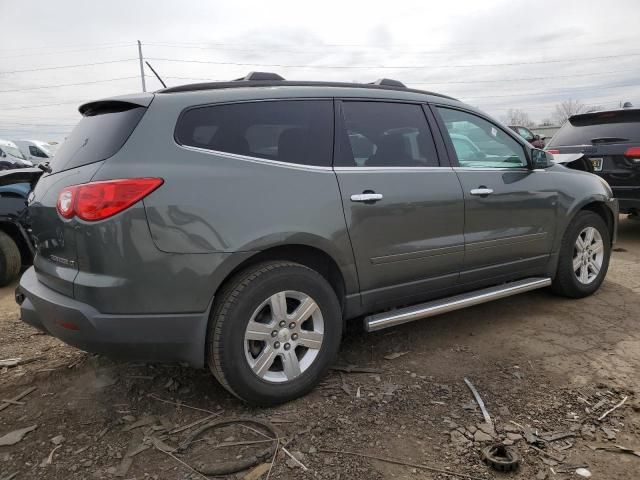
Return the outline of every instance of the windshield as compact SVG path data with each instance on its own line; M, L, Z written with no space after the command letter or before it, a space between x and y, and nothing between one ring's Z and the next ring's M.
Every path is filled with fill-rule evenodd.
M18 148L10 146L4 145L0 145L0 149L4 152L10 156L23 160L25 159L25 158Z

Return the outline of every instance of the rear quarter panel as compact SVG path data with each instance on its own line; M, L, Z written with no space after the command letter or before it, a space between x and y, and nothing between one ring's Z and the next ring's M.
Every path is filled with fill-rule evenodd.
M185 107L197 104L187 94L158 95L126 145L100 169L94 180L127 177L153 176L164 178L165 184L143 200L153 243L159 250L168 254L203 256L225 253L245 253L249 255L274 246L293 244L307 245L321 249L331 256L342 270L348 294L358 291L352 251L347 232L336 177L331 168L306 167L254 161L249 158L180 146L174 141L174 131L177 119Z

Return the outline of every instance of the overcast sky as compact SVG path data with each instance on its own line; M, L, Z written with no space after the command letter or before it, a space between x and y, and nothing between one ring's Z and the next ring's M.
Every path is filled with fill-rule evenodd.
M369 82L381 77L395 78L410 86L448 94L478 107L499 119L511 108L524 109L535 122L550 118L555 104L567 99L577 99L588 105L614 107L626 100L640 106L640 0L535 0L482 0L367 2L327 1L322 2L246 0L241 2L141 0L80 1L58 0L0 0L0 138L62 140L79 119L76 106L90 99L141 91L136 40L142 40L144 54L169 85L240 77L252 70L277 72L288 79ZM147 78L147 88L152 91L161 87L155 78Z

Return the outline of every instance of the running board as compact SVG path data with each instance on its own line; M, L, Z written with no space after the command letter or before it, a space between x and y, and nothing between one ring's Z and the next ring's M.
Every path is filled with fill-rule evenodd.
M474 291L416 305L368 316L364 318L365 330L371 332L425 318L483 303L551 285L551 278L535 277L507 283L492 287Z

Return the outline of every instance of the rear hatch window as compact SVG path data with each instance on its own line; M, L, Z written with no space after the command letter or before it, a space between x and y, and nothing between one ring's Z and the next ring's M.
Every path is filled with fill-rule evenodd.
M145 113L147 108L130 103L118 101L108 101L106 102L96 102L83 111L83 117L51 160L50 165L53 173L74 168L107 159L117 153L127 140Z
M606 112L597 112L575 116L566 122L563 126L554 136L547 146L547 148L566 146L607 144L616 143L640 142L640 109Z

